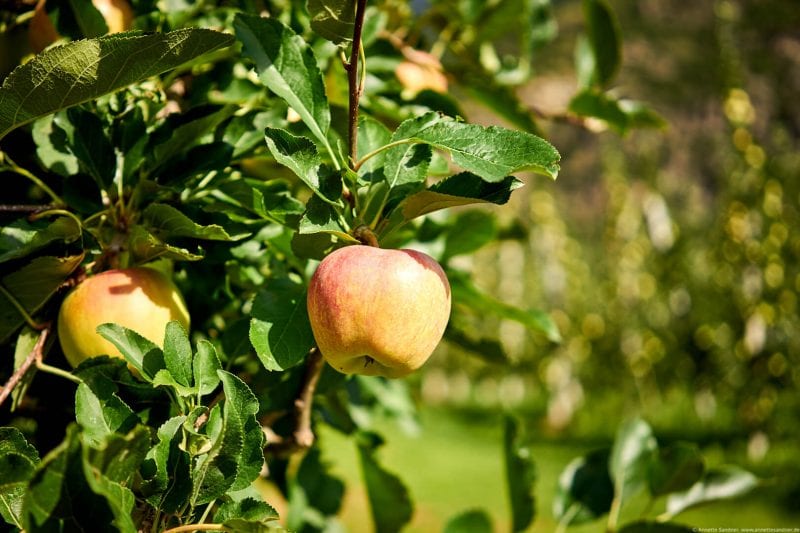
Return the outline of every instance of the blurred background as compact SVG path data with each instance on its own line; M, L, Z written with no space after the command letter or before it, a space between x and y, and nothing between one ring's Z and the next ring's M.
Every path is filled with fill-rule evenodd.
M577 454L610 444L619 422L639 413L653 426L660 441L689 440L699 443L709 463L737 463L767 480L760 490L740 501L708 507L681 517L684 522L707 527L787 527L800 525L800 394L800 321L798 314L800 239L800 5L793 1L713 1L645 0L637 2L612 1L623 37L623 59L614 92L645 102L665 119L667 128L631 130L623 137L594 120L572 120L565 111L576 84L571 54L583 22L580 1L552 2L558 33L543 55L533 57L534 81L517 90L523 101L541 115L545 135L562 153L562 170L556 182L530 175L507 207L490 209L497 217L468 227L501 239L451 263L474 273L477 286L508 304L547 311L559 327L563 340L556 344L512 321L461 313L457 318L476 335L498 336L513 365L494 365L444 342L414 385L420 401L421 431L394 436L383 452L386 467L402 474L418 506L410 531L433 531L464 506L486 509L502 531L509 522L502 471L502 412L520 414L538 471L536 532L555 529L550 506L560 470ZM357 463L351 445L333 433L323 441L342 476L359 483ZM363 494L350 490L344 522L355 531L367 531ZM479 103L460 98L470 122L503 123ZM482 219L474 210L454 216ZM574 531L596 531L597 523Z

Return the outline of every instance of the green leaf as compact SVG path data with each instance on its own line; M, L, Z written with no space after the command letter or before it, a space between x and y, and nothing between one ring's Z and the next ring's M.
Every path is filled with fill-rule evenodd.
M651 428L644 420L637 418L623 423L619 428L610 456L610 472L615 484L615 497L623 504L631 497L640 491L647 483L652 463L658 451L657 443Z
M615 76L621 63L621 41L619 27L616 17L606 0L583 0L583 5L588 41L594 56L594 83L601 86L607 85Z
M194 147L203 142L205 136L213 132L220 124L231 116L237 108L233 106L226 106L177 126L168 120L153 134L152 139L158 139L157 143L153 148L153 160L151 164L151 172L156 172L159 168L164 168L167 163ZM162 132L166 139L159 139Z
M86 480L93 492L103 497L108 504L114 516L113 523L117 531L135 533L137 528L132 519L132 514L135 503L134 493L128 488L147 452L150 440L150 431L144 426L139 426L126 435L109 435L107 439L96 448L83 447L83 469ZM92 513L84 513L88 516Z
M444 527L443 533L492 533L493 529L491 519L487 513L483 510L470 510L459 514L449 520Z
M100 11L90 2L78 0L68 0L71 13L74 17L82 36L91 38L100 36L109 32L108 27Z
M191 488L188 469L188 454L179 448L179 430L187 418L186 416L176 416L163 423L157 430L158 441L147 453L141 469L143 480L141 488L142 493L153 506L167 510L172 510L183 504ZM178 504L173 506L169 504L170 499Z
M76 420L83 430L83 437L91 446L99 446L105 438L117 432L126 432L133 428L138 420L134 412L117 394L117 387L113 382L98 374L94 374L91 381L83 381L77 388L75 400L75 406Z
M356 240L348 234L339 214L334 207L315 196L308 201L305 212L299 223L298 232L302 234L306 234L325 233L333 235L343 240L352 242Z
M36 145L36 153L43 167L62 176L71 176L77 174L79 170L79 164L78 160L67 147L66 133L55 123L53 115L48 115L33 122L31 134Z
M533 492L533 487L535 479L535 468L528 448L522 447L519 443L518 430L518 423L508 415L505 420L504 431L504 451L507 487L508 487L512 519L512 531L523 531L532 523L535 513L535 504Z
M306 306L306 293L303 287L287 280L275 280L265 289L258 293L253 303L249 336L259 358L267 370L285 370L301 362L314 344L314 340L309 321Z
M131 227L129 231L129 241L132 258L138 263L146 263L156 258L195 261L202 259L203 255L191 252L183 248L181 248L166 243L151 233L142 225L136 224Z
M425 182L432 155L431 146L424 144L404 144L397 147L387 150L385 157L384 176L390 188L412 184L421 184Z
M322 199L333 205L341 205L342 182L340 176L334 172L323 163L315 145L307 138L300 136L295 136L284 130L271 128L265 128L265 135L268 148L277 162L287 167L291 170Z
M322 460L319 449L314 447L303 457L296 474L289 484L288 495L287 529L291 531L301 531L316 527L323 527L328 519L332 518L339 513L345 491L344 482L330 474L330 466Z
M577 458L570 462L559 477L557 490L553 502L553 513L555 518L566 525L585 523L596 519L609 511L614 497L614 486L609 474L608 461L609 454L604 449Z
M580 116L597 118L601 120L618 133L623 134L634 128L663 128L666 124L663 118L654 111L648 108L641 103L629 100L619 100L606 94L591 90L585 90L575 94L569 104L569 111Z
M454 119L434 113L429 113L419 117L404 121L393 134L392 142L404 141L428 144L433 147L450 153L454 163L490 182L500 182L513 172L524 170L531 170L555 178L558 173L560 156L553 146L546 141L532 134L494 126L488 127L460 122ZM396 166L403 160L397 154L404 154L408 147L402 145L390 149L387 158L385 173L389 176L397 172Z
M367 115L362 114L359 119L358 130L358 152L357 157L360 159L372 152L377 150L386 145L391 141L392 132L381 122ZM383 151L378 153L363 163L358 172L364 177L365 181L372 182L378 181L378 174L382 175L382 170L387 152Z
M474 252L495 239L497 235L497 229L494 215L486 211L472 210L460 212L451 223L445 235L445 248L441 259L446 262L449 258Z
M473 332L455 325L452 316L444 335L445 340L479 357L488 363L497 364L509 364L510 360L501 342L495 339L489 338L475 338Z
M160 369L166 368L162 351L156 344L132 330L115 324L108 323L99 325L97 330L99 334L117 347L128 363L136 369L142 378L150 382Z
M99 117L88 111L77 108L68 109L67 114L60 114L55 117L55 122L66 134L68 147L78 160L80 168L92 177L101 189L108 189L112 184L117 168L117 161L115 151L106 133L103 123Z
M259 402L243 381L229 372L218 370L218 375L222 383L225 396L221 420L216 422L213 409L208 421L209 435L214 441L212 448L206 456L199 459L193 471L192 479L193 485L191 503L195 506L210 502L220 497L229 490L239 490L248 486L258 475L263 465L263 432L255 417L259 409Z
M311 19L311 28L319 35L337 44L348 43L352 40L355 16L355 0L309 0L307 6Z
M221 381L216 371L221 369L221 365L214 347L211 343L205 340L200 340L197 345L197 350L192 363L192 368L195 387L198 389L200 396L209 394L215 390Z
M166 327L163 352L166 368L175 380L181 385L185 387L193 387L193 359L191 347L188 336L182 325L176 321L170 321Z
M163 241L173 237L187 237L197 239L224 241L232 240L230 235L221 227L217 225L202 226L196 223L184 214L175 208L166 204L154 203L147 206L142 214L142 220L152 235Z
M39 456L37 450L27 442L24 436L18 429L9 427L0 427L0 515L9 524L22 529L22 507L27 483L32 477L39 462Z
M81 238L81 228L73 217L60 216L55 218L49 223L45 221L30 222L26 219L18 219L0 228L0 263L26 256L55 242L69 243Z
M666 502L667 516L671 518L692 507L717 500L730 499L738 497L748 493L759 484L758 478L750 472L734 466L725 466L708 470L701 479L685 492L671 495Z
M639 521L626 524L621 528L619 529L619 533L692 533L698 531L698 528L691 528L680 524L648 521Z
M375 530L387 533L399 532L411 519L413 512L413 507L407 489L399 478L394 474L387 471L379 464L374 456L375 449L361 442L358 447L361 466L370 506L371 514Z
M662 496L674 492L685 490L689 488L702 477L704 470L704 463L696 444L677 443L665 448L659 449L658 453L653 462L648 477L650 492L654 497Z
M25 325L20 332L17 337L14 354L14 371L16 372L24 363L33 351L42 334L40 331L35 330L28 325ZM10 411L14 412L19 404L25 396L27 389L36 373L36 368L34 364L22 377L11 393L12 403ZM45 344L45 353L47 348Z
M512 176L508 176L500 182L488 182L476 175L468 172L462 172L438 182L427 189L411 194L404 199L391 211L386 226L380 230L381 236L387 235L410 220L438 210L479 203L491 203L497 205L505 204L509 200L511 192L523 186L522 182Z
M315 137L332 153L326 136L330 125L330 112L321 73L312 50L301 36L277 20L250 15L238 14L234 21L234 27L237 37L243 44L243 52L254 61L262 83L274 93L284 99L298 114Z
M214 516L214 521L238 533L256 533L277 525L276 521L280 518L275 509L265 502L249 498L236 501L227 501L220 505Z
M5 290L26 310L29 315L34 315L50 298L81 263L84 256L83 254L67 257L54 257L48 256L38 257L16 271L4 276L0 281ZM0 344L4 341L24 323L24 318L3 293L0 298Z
M520 101L513 87L502 85L493 80L491 74L482 70L481 72L469 74L466 79L468 92L477 100L514 126L524 131L537 135L541 135L540 129L534 120L530 110Z
M0 139L13 129L47 114L90 100L177 67L204 54L230 45L234 41L231 36L211 30L194 28L178 30L164 34L145 34L130 32L77 41L45 50L29 62L18 67L6 77L0 90Z
M545 334L551 342L561 342L561 336L556 324L548 314L539 310L524 310L501 302L479 291L470 281L467 276L458 273L454 271L448 271L451 288L451 292L454 304L461 305L484 313L488 312L505 319L516 321L530 329L539 331Z

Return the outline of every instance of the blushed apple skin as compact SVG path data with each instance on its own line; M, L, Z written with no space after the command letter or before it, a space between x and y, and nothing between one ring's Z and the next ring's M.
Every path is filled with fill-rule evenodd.
M320 263L310 282L307 301L309 317L317 345L323 356L334 369L347 374L377 375L394 378L405 376L422 366L440 342L449 318L451 303L450 285L439 264L426 254L411 250L394 250L358 245L337 249Z
M99 335L95 330L100 324L112 322L133 330L157 344L162 345L167 323L172 320L178 320L187 331L189 327L189 314L182 296L170 279L160 272L146 267L131 268L106 271L85 279L63 300L58 317L58 334L61 346L67 360L74 368L87 358L105 354L119 358L123 357L114 345Z

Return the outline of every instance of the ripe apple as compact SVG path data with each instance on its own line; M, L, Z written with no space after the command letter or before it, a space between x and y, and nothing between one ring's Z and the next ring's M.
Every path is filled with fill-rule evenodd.
M310 322L319 349L325 359L339 372L390 377L402 377L419 368L429 357L441 339L449 318L451 299L449 283L440 265L426 254L411 250L393 250L361 245L354 245L338 249L326 257L319 265L310 282L307 301Z
M52 22L45 8L46 0L39 0L36 5L28 29L29 42L33 51L38 53L61 37ZM128 0L92 0L92 4L101 14L108 28L108 34L123 32L131 29L133 25L134 13Z
M167 323L172 320L178 320L187 330L189 326L189 315L184 301L178 290L168 277L155 269L144 267L131 268L106 271L88 278L79 284L64 300L59 311L57 328L61 346L68 362L74 367L87 358L104 354L122 358L121 354L114 345L99 335L95 330L100 324L113 322L133 330L161 346Z

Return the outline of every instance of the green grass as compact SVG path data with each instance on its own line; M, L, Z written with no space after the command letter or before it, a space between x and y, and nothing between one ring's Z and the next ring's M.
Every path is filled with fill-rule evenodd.
M441 531L448 519L468 509L484 509L492 518L495 532L510 531L510 520L504 476L501 420L491 421L482 420L470 421L443 411L426 409L421 412L422 431L418 436L409 435L387 421L378 428L388 441L378 453L378 458L386 469L399 475L408 488L415 505L414 518L404 531L408 533L427 533ZM677 518L679 522L698 527L759 528L800 527L800 515L791 516L772 503L763 492L731 502L721 502L684 513ZM341 519L347 530L356 533L372 532L372 527L355 445L349 438L329 429L322 429L320 439L324 458L329 461L335 474L345 480L348 487ZM593 447L585 443L539 440L530 445L537 470L536 497L537 517L530 531L534 533L550 533L556 529L556 523L550 510L558 476L569 461ZM604 518L597 522L568 529L573 533L592 533L604 531ZM623 513L623 519L637 516L645 502L633 502ZM649 516L654 516L663 510L663 502L657 502Z

